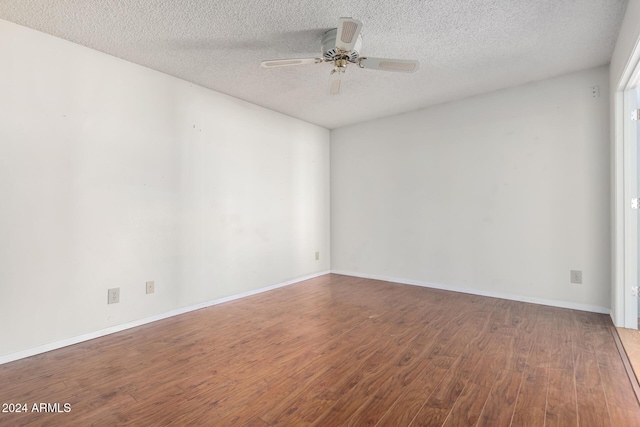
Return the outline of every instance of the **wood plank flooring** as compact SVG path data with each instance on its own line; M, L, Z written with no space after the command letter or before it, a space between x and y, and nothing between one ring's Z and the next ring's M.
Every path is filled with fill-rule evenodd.
M71 426L153 425L300 426L640 426L640 409L610 332L611 320L603 315L337 275L327 275L312 280L186 314L0 366L0 403L27 403L28 413L0 413L0 425ZM33 403L70 404L70 412L31 412Z
M617 328L618 333L627 355L630 363L635 374L636 378L640 378L640 331L623 328Z

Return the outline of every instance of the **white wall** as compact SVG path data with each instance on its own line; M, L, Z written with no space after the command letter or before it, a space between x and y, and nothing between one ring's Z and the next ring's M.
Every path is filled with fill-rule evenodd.
M162 313L182 307L272 285L329 269L329 135L330 131L41 33L0 20L0 253L0 356ZM107 288L121 287L121 303L107 306ZM145 295L145 280L155 280L155 294ZM320 251L321 261L315 261L315 251Z
M401 115L331 131L331 224L332 270L417 283L425 283L485 294L555 302L565 305L607 311L610 303L608 67L601 67ZM583 271L584 284L570 284L571 269ZM590 86L599 86L600 98L592 98Z

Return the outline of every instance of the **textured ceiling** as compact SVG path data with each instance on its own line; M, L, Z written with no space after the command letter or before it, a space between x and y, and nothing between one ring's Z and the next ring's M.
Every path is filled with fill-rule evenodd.
M325 127L332 128L454 100L498 89L609 63L627 2L622 0L395 0L380 2L372 0L307 0L299 2L275 2L271 0L181 0L0 0L0 18L33 28ZM364 22L362 55L420 60L420 70L412 74L386 72L349 67L343 80L341 96L328 95L329 64L264 69L259 66L262 60L319 56L321 37L326 30L335 27L340 16L354 17Z

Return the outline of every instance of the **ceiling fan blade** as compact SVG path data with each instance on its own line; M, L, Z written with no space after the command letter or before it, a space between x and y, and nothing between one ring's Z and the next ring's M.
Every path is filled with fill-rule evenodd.
M269 60L261 62L261 67L265 68L269 68L287 66L291 66L312 64L322 62L322 59L318 58L305 58L301 59L289 59L273 60Z
M341 73L335 73L331 74L329 82L329 93L332 95L337 95L340 93L341 83Z
M355 19L343 17L339 19L336 37L336 48L346 52L353 50L354 47L357 41L363 25L361 21Z
M386 58L378 58L366 57L359 60L363 68L379 70L399 72L416 72L419 68L419 62L416 60L390 59Z

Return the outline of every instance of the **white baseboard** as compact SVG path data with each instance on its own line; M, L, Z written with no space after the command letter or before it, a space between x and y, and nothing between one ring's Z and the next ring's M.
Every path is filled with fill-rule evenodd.
M543 305L604 314L610 314L611 310L608 308L558 300L553 300L509 294L497 292L487 291L449 286L445 285L413 280L388 277L347 271L331 270L331 273L356 277L386 281L396 283L425 287L443 290L497 298Z
M613 324L615 325L613 326L616 326L615 321L614 313L612 309L609 310L609 315L611 319Z
M297 283L331 273L328 271L324 271L277 284L229 296L181 308L149 317L118 325L88 333L20 351L0 356L0 365L39 354L118 332L160 320L200 309L223 303L250 296Z

